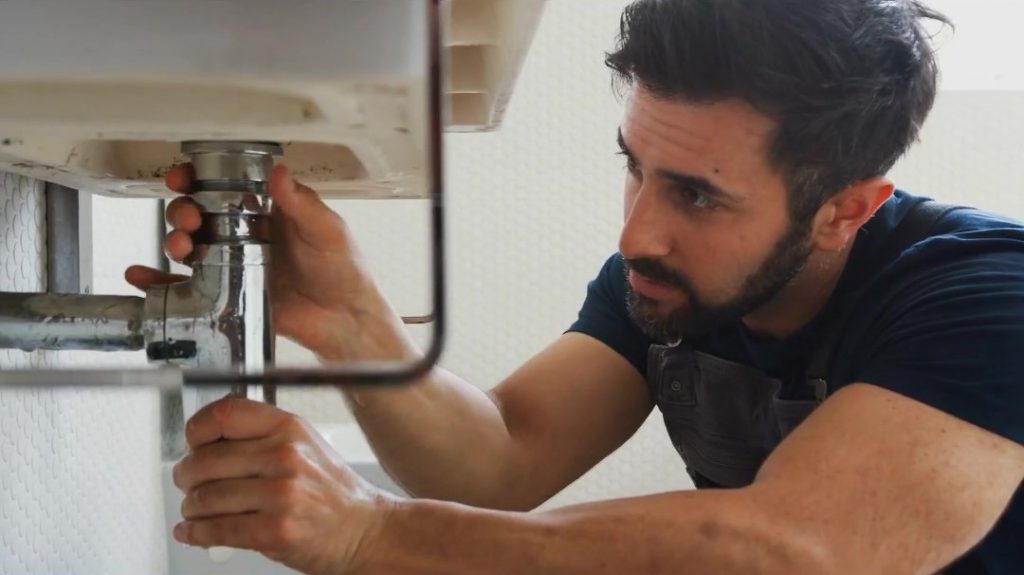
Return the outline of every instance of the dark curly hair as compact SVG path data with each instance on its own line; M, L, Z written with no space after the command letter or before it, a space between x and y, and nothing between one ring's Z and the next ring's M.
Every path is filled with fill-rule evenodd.
M924 19L950 25L949 20L915 0L637 0L626 8L621 19L619 40L615 50L606 55L606 63L625 84L638 83L658 97L702 103L737 98L778 122L768 158L781 171L788 185L791 216L797 221L808 221L826 200L852 183L886 173L913 143L935 100L938 71Z

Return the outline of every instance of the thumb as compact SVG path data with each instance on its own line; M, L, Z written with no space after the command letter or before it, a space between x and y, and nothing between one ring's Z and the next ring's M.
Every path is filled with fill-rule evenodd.
M275 209L279 210L295 231L305 242L317 248L328 249L346 240L345 224L339 215L330 209L313 190L296 182L285 165L278 165L272 170L270 182L270 193L273 200Z

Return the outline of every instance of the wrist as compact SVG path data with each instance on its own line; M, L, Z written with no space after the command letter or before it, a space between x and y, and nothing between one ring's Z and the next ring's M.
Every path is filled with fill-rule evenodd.
M393 529L396 522L396 514L400 513L405 500L387 493L377 492L373 496L373 508L370 519L361 539L347 573L351 575L367 575L379 573L386 564L385 558L389 556L390 550L388 532Z
M412 499L392 499L383 509L378 527L362 546L357 569L351 575L375 575L394 572L423 574L446 573L442 570L433 569L438 559L433 552L442 548L442 539L445 535L446 504L436 501Z
M402 320L385 299L378 301L369 301L362 303L350 303L330 314L334 319L329 322L332 328L312 351L324 362L366 361L405 362L415 361L422 357L422 353L409 335Z
M408 575L449 575L491 573L541 573L541 552L557 533L558 525L553 521L539 522L530 514L485 510L456 503L424 499L408 499L397 502L373 545L369 546L364 574L402 573Z

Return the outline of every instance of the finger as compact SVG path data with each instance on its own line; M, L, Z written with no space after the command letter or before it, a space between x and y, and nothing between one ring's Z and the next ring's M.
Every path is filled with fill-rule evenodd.
M285 424L297 419L291 414L265 403L253 401L240 397L230 396L203 407L190 419L186 426L186 440L192 449L223 439L256 439L269 436Z
M335 249L346 240L345 224L340 216L329 208L312 189L297 183L291 176L286 166L278 164L272 171L270 181L270 191L275 207L294 225L303 241L316 248L324 250Z
M265 442L253 440L244 441L221 441L201 446L192 450L173 467L172 480L179 489L186 492L206 483L234 479L273 476L273 470L281 465L277 456L292 448L280 449L281 453L276 453L273 449L269 449ZM291 459L290 455L284 455L283 459Z
M141 290L145 291L154 286L170 284L188 280L188 277L176 274L172 274L148 267L135 265L128 268L125 273L125 278L128 283Z
M190 192L194 175L194 171L191 164L186 163L174 166L169 169L165 178L165 184L171 190L180 193L186 193Z
M280 530L273 527L273 522L267 515L256 513L248 513L202 519L193 521L187 520L175 525L173 532L174 538L181 543L205 548L219 546L260 551L273 551L282 543L275 539Z
M181 263L185 262L186 258L192 253L194 246L191 236L187 232L180 230L176 230L171 232L166 236L164 244L164 250L168 257L177 262Z
M293 493L296 488L296 482L286 479L243 478L209 482L198 486L188 491L182 502L181 511L183 519L191 520L261 511L279 511L293 500Z
M191 233L199 229L202 221L202 217L199 207L191 198L185 197L180 197L169 203L166 209L166 221L175 229Z

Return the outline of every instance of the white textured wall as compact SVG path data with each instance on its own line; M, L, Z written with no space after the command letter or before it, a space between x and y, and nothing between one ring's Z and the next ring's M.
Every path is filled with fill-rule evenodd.
M107 573L112 574L165 573L167 568L166 534L161 501L159 415L156 392L113 390L15 390L0 388L0 575ZM0 291L45 291L45 209L42 183L0 173ZM97 363L89 354L28 353L0 349L0 369L62 367ZM126 222L139 221L139 214L121 210L118 229L128 234L135 230ZM110 234L98 244L98 253L118 239Z
M942 73L942 85L944 90L1000 90L1005 91L1024 90L1024 68L1013 63L1013 57L1021 52L1019 24L1024 15L1024 4L1017 0L923 0L930 7L939 11L952 20L956 30L946 28L938 33L935 44L938 51Z
M1024 219L1024 145L1021 140L1024 129L1024 91L970 90L951 90L940 93L934 111L921 133L921 141L896 167L890 175L899 186L915 193L954 203L970 205Z
M1024 16L1024 4L1017 0L925 0L928 5L942 12L952 20L955 29L946 28L939 33L935 42L941 73L941 90L932 114L922 131L920 143L896 166L891 175L900 187L916 193L951 202L971 205L1024 219L1024 197L1021 193L1021 183L1024 179L1024 146L1020 143L1024 129L1024 68L1013 61L1023 46L1017 27Z

